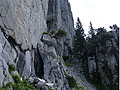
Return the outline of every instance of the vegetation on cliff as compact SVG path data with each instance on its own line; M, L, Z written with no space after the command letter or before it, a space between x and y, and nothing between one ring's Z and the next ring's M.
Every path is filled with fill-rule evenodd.
M80 61L78 62L82 62L82 67L85 75L89 82L95 85L96 85L97 89L100 90L104 89L105 90L118 90L118 73L118 69L112 68L111 68L109 63L111 62L115 62L116 64L112 65L117 68L118 68L118 46L119 48L118 40L119 34L118 36L119 30L119 29L117 25L116 24L109 27L113 30L109 31L108 31L103 27L101 27L97 29L94 29L91 22L90 21L89 34L87 35L84 34L84 30L81 22L79 18L77 20L75 33L74 42L74 47L72 51L73 54L76 59ZM90 62L96 63L95 64L95 66L93 70L91 71L89 70L93 67L90 67ZM112 57L115 57L114 61L113 61ZM114 78L115 74L117 77L117 78ZM94 66L93 63L92 66ZM113 72L114 69L114 74Z

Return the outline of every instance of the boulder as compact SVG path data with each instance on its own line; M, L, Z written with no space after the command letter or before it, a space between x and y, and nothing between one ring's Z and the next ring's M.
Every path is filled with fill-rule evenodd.
M28 81L31 83L34 83L34 78L30 77Z

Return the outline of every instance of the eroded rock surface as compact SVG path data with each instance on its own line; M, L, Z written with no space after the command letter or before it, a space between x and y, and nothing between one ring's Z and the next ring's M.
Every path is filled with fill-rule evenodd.
M5 29L4 32L12 37L13 37L17 44L20 44L22 49L24 50L27 49L31 49L32 47L36 48L37 44L41 37L43 32L48 30L47 29L46 21L45 19L47 11L47 6L48 2L49 1L45 0L41 2L41 0L28 0L30 1L24 0L12 0L14 1L8 0L1 0L0 3L0 25Z
M9 63L11 63L15 66L17 71L13 71L12 74L14 74L19 73L20 75L23 79L31 77L30 76L32 72L36 77L46 80L45 81L48 83L44 83L48 86L52 86L51 82L56 84L57 90L62 90L60 89L66 90L70 90L70 88L66 79L65 75L65 71L61 60L60 59L62 58L63 52L68 52L68 49L64 50L64 47L63 40L67 42L69 47L72 46L72 38L74 34L74 27L72 15L69 2L68 1L60 0L12 0L14 1L8 0L1 0L0 3L0 72L1 70L0 77L0 86L2 86L7 83L9 82L13 82L14 84L14 81L12 77L11 72L9 69ZM52 37L48 34L49 35L44 35L43 32L48 32L53 30L57 30L58 29L63 29L68 33L66 38L59 40ZM39 87L41 84L41 82L39 82ZM34 82L31 79L30 82ZM48 89L46 86L46 90Z

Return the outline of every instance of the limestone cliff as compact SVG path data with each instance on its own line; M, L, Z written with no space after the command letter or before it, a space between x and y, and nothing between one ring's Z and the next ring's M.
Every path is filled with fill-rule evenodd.
M66 78L66 71L63 62L62 58L63 52L66 52L67 56L69 53L67 52L69 52L68 48L72 46L72 40L74 33L74 27L72 14L68 0L0 0L0 72L1 70L0 77L0 86L4 86L9 82L14 82L13 77L12 79L11 71L9 70L11 66L9 65L13 65L17 68L16 69L20 75L23 79L30 77L32 72L36 77L46 80L45 81L49 83L54 83L56 88L59 90L71 90L69 86L68 82ZM43 34L46 32L50 32L54 30L58 31L58 30L63 29L66 33L67 31L67 36L62 38L63 39L57 39L53 37L52 38L50 34ZM68 42L66 46L65 47L64 42ZM41 88L46 88L47 90L47 87L43 87Z

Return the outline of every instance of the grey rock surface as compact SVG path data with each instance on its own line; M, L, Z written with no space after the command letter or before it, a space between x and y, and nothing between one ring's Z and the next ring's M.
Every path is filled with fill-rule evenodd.
M51 37L50 35L44 34L42 38L42 41L46 44L50 46L56 47L57 43L56 44L56 39Z
M36 85L38 88L45 87L46 86L52 88L54 88L54 84L52 83L48 83L43 79L42 79L35 77L30 77L28 81L33 84L35 82L37 82Z
M64 56L68 56L69 52L68 47L72 47L72 44L75 32L74 27L74 23L73 19L70 5L68 1L69 0L49 0L48 8L47 23L48 28L48 32L55 30L62 29L66 31L67 33L67 35L63 41L63 42L67 43L67 47L66 47L67 49L64 48Z
M67 88L66 84L65 86L64 83L66 80L64 72L64 68L63 67L60 63L60 56L58 56L56 50L54 49L56 48L50 45L48 44L50 43L44 43L44 38L42 43L41 41L38 46L39 51L42 58L43 58L44 66L44 78L48 83L52 83L51 82L56 84L56 88L57 86L58 90L61 90L62 88ZM50 38L48 39L51 44L52 40L51 42L52 38L50 41ZM68 88L70 89L69 86ZM65 90L67 89L64 89Z
M8 62L11 62L9 61L13 62L13 61L16 57L16 52L15 51L7 40L4 36L5 35L1 32L1 28L0 31L0 72L1 70L0 77L0 86L6 85L6 83L10 82L10 81L14 83L14 82L10 74L9 73L8 66Z
M7 0L8 1L4 0L0 1L0 24L5 30L4 32L8 35L9 35L14 38L17 44L21 44L21 48L24 50L29 48L30 50L32 46L36 48L37 44L41 37L43 32L46 31L47 31L47 27L45 17L47 10L47 6L48 2L49 1L45 0L41 2L41 0L23 0L13 0L15 1ZM45 10L45 14L44 12L43 10Z
M32 59L31 54L31 52L30 51L26 51L25 54L25 63L23 64L25 64L22 72L22 76L29 76L32 69L31 65L32 66L31 62L32 64L31 60L32 61L31 57Z

